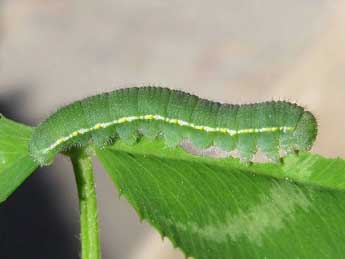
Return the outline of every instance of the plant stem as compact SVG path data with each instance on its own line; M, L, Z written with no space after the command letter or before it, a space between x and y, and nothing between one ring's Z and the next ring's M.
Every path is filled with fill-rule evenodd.
M98 215L96 195L94 180L92 161L91 157L86 151L82 150L74 153L71 156L73 166L78 190L79 201L80 211L80 227L81 235L80 233L81 243L81 253L82 259L100 259L100 243L99 234Z

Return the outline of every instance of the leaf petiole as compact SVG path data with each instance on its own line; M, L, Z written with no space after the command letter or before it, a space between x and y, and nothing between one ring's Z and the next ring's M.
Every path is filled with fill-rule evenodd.
M97 204L92 161L91 155L87 153L84 149L74 151L71 155L70 155L74 170L78 191L80 211L80 223L81 253L82 259L101 259L100 245Z

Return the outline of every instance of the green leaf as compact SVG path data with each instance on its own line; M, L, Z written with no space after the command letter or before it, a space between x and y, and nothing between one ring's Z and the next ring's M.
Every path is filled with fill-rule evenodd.
M0 202L2 202L8 198L21 184L39 165L33 161L29 155L28 148L28 142L32 133L32 128L12 121L4 117L0 113Z
M97 155L115 183L120 193L124 195L136 210L141 218L150 222L162 235L167 237L188 256L198 259L261 258L342 258L345 253L345 161L340 159L326 159L314 154L303 153L298 156L291 156L284 160L284 164L255 164L248 166L233 158L217 159L193 156L180 149L173 150L165 148L163 143L159 141L151 142L143 141L131 147L119 142L110 148L96 149Z

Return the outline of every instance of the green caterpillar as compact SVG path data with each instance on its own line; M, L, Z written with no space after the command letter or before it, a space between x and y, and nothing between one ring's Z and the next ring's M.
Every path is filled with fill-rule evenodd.
M159 135L163 136L167 146L172 147L177 145L185 138L189 138L193 144L200 148L204 148L214 145L228 151L237 149L243 161L250 161L259 148L270 160L279 161L281 150L286 154L299 150L304 151L310 150L317 134L317 124L314 116L298 105L283 101L241 105L223 104L206 100L181 91L157 87L146 87L138 88L134 87L101 94L77 101L62 108L45 120L35 129L29 144L30 155L42 165L50 164L57 153L67 150L76 145L87 145L91 141L97 146L102 147L119 138L123 139L133 145L141 134L153 139Z

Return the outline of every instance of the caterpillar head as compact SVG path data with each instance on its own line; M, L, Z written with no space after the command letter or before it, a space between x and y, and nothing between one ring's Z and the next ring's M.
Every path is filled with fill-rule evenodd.
M302 115L297 124L294 133L294 137L296 145L298 150L306 151L310 150L316 138L317 132L317 123L316 119L313 115L313 114L307 111L305 111Z

